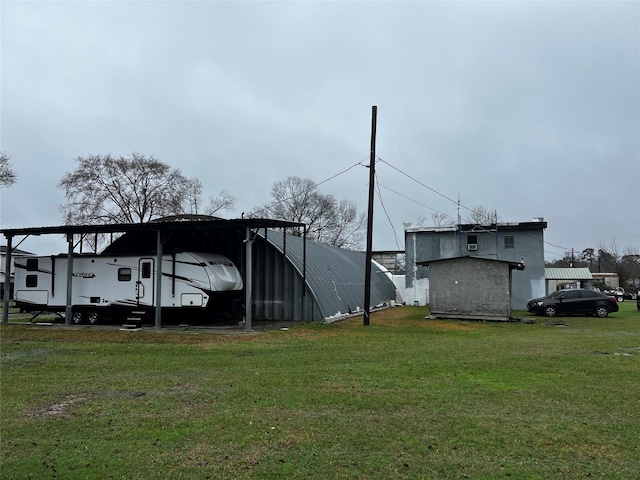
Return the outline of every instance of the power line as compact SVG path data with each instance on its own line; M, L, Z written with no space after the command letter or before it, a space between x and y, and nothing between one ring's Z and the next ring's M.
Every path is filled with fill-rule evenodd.
M405 195L385 185L378 183L379 186L388 190L395 194L408 200L418 205L433 211L438 214L444 215L452 220L456 221L456 219L445 213L439 211Z
M396 243L398 250L401 250L399 238L394 226L388 213L385 206L380 189L380 185L378 181L377 174L375 180L377 188L377 192L380 203L393 232Z
M473 213L477 213L477 212L442 193L427 185L405 172L386 161L378 157L379 161L389 166L401 174L432 192L461 207ZM402 197L407 199L417 204L441 214L444 213L438 211L404 195L383 185L383 187ZM542 243L553 247L561 249L565 252L571 250L571 248L553 244L542 239ZM537 240L535 237L522 233L522 235ZM484 227L479 224L473 224L474 226L482 228ZM448 218L454 219L445 213Z
M340 172L339 172L332 176L320 182L315 184L314 186L317 187L343 174L359 165L364 167L363 162L367 160L368 159L364 159L359 162L352 165L346 169Z
M425 184L403 171L386 161L378 157L379 160L413 181L418 184L438 195L447 200L457 205L458 205L458 201L451 198L429 186ZM461 204L459 205L473 213L477 213L472 209L467 207Z
M345 173L359 165L363 167L363 162L367 160L367 158L362 160L335 174L320 182L314 183L307 189L299 195L305 195L315 188ZM274 200L273 202L269 203L253 212L254 214L258 214L262 212L268 211L274 206L281 202ZM297 196L291 196L284 199L286 201L295 200Z

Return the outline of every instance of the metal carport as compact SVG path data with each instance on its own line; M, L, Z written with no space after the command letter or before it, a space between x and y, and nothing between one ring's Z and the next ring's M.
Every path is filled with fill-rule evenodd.
M161 325L160 284L163 245L172 234L179 232L191 232L195 234L214 231L219 232L225 231L243 235L245 250L244 254L245 294L245 330L250 332L252 317L252 246L259 229L274 229L297 228L302 229L306 245L306 228L304 223L255 218L239 219L222 219L204 216L193 216L185 215L146 223L130 224L73 225L0 229L7 240L6 259L7 265L11 265L11 252L30 236L51 235L65 235L68 245L68 261L70 266L67 270L67 297L64 323L69 324L72 314L71 297L74 249L88 235L125 233L146 236L155 236L155 252L157 256L158 271L156 277L156 284L158 299L155 312L155 328L159 329ZM3 300L3 312L2 323L8 323L9 292L6 288ZM14 248L13 237L24 237ZM5 271L5 283L10 282L10 270ZM307 267L303 267L303 280L306 274ZM76 236L79 236L79 242L74 243ZM306 266L306 249L303 264ZM304 297L306 289L303 289L302 293ZM105 249L113 248L113 244ZM129 235L130 239L135 235Z

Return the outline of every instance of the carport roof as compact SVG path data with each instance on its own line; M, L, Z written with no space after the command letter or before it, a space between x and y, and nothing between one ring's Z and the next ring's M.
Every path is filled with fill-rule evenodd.
M589 280L593 279L593 276L589 269L585 267L586 268L545 268L545 279L550 280Z
M206 230L228 228L270 228L303 227L304 223L256 218L226 219L198 216L185 216L183 217L172 217L151 222L130 224L120 223L93 225L70 225L16 228L4 229L0 231L6 237L29 235L61 234L66 235L101 233L156 231L201 230Z

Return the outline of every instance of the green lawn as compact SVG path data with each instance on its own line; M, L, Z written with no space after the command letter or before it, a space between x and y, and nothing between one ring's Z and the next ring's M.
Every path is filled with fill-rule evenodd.
M214 335L196 330L123 332L118 330L1 325L0 443L0 477L4 479L102 479L337 478L372 479L414 478L638 479L640 469L640 315L633 302L623 302L621 311L605 319L576 317L548 320L537 317L534 324L426 320L427 308L401 307L373 314L370 326L362 326L362 317L334 324L301 324L293 328L249 335Z

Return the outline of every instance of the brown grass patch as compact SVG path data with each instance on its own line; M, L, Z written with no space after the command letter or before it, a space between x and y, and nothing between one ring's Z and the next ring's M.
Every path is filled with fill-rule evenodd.
M35 418L39 419L51 417L63 417L63 418L67 416L67 408L72 405L87 400L83 397L78 397L74 395L68 395L66 398L59 402L45 407L36 412L34 416Z
M482 329L484 327L479 323L475 324L464 321L446 320L430 320L423 326L433 329L448 331L474 331Z

